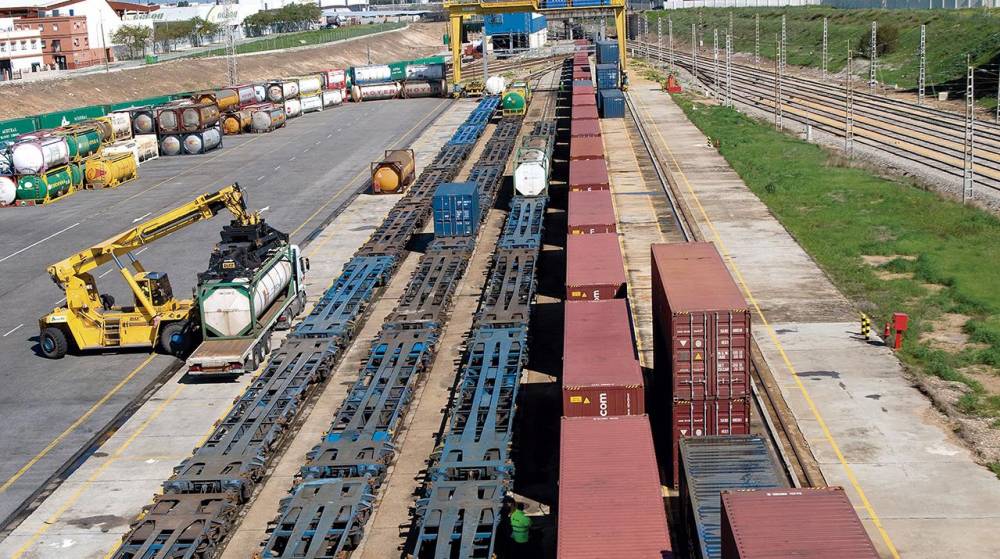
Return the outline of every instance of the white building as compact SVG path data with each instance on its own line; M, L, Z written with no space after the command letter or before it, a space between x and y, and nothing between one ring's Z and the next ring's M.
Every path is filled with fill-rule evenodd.
M37 29L15 29L13 18L0 18L0 79L9 79L19 73L25 73L40 70L43 64L41 32Z
M43 55L46 64L53 64L61 68L79 68L101 63L109 56L113 43L111 38L121 25L121 19L106 0L0 0L0 17L16 17L15 27L22 29L37 27L41 32ZM54 49L53 44L59 45Z

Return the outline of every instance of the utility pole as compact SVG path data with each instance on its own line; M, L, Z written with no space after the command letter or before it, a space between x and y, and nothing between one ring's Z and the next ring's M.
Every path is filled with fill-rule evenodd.
M230 85L235 85L239 83L238 76L236 35L237 23L236 18L237 4L236 0L227 0L222 4L225 11L226 38L227 76Z
M720 84L719 77L720 72L719 61L718 29L716 27L713 31L714 38L713 45L713 49L714 71L713 86L716 92L716 98L722 97L719 85Z
M484 34L482 37L482 43L483 55L482 59L483 63L483 85L484 87L489 78L488 61L488 48L489 36Z
M822 44L822 80L826 81L827 77L828 63L828 18L824 17L823 21Z
M760 18L759 14L755 14L755 35L754 58L754 64L755 68L760 69Z
M673 30L672 19L668 17L668 34L669 56L669 63L671 72L676 72L675 65L674 51L673 38Z
M698 78L697 56L698 52L697 43L697 28L696 24L692 23L691 27L692 33L692 66L694 79L697 80Z
M971 200L973 196L974 174L973 166L974 162L974 72L971 62L971 56L967 56L966 110L965 125L964 153L963 192L962 200L964 204Z
M657 18L657 22L656 26L657 32L657 52L658 56L660 56L662 61L662 18Z
M877 83L877 22L873 21L871 25L870 52L870 71L869 86L872 93L876 93Z
M922 104L925 96L926 74L926 27L923 23L920 28L919 62L918 93L918 104Z
M732 11L730 11L729 14L729 24L728 35L731 36L734 34L734 16Z
M731 108L733 107L732 94L732 75L731 68L732 46L732 35L727 33L726 40L726 58L725 65L726 81L725 106Z
M780 59L782 74L784 73L785 65L787 62L787 44L786 21L786 16L782 14L781 29L781 54Z
M848 41L847 73L846 74L846 99L845 122L845 151L850 159L853 154L853 67L853 54L850 48L850 41Z
M776 49L775 70L775 85L774 94L775 116L775 128L781 130L783 126L782 101L781 103L782 92L781 81L783 69L781 63L783 46L779 35L776 35Z

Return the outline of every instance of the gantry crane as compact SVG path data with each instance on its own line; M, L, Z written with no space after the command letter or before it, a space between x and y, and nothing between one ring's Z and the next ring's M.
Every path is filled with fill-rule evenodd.
M237 183L215 192L202 195L179 207L164 213L105 241L82 251L49 267L48 271L54 282L66 292L66 304L39 319L41 353L46 357L58 359L65 355L71 343L80 350L104 348L157 347L168 353L176 354L182 351L187 322L195 306L192 300L174 299L167 273L146 271L134 255L133 251L200 221L210 219L227 209L240 225L254 225L260 221L259 212L248 212L244 194ZM133 293L133 305L115 306L113 297L99 292L94 278L89 272L112 260Z

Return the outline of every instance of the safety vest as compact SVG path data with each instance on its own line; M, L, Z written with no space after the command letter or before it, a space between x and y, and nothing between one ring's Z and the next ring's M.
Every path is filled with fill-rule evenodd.
M532 522L530 517L520 510L515 510L511 515L510 519L512 531L512 538L515 543L524 544L529 542L529 530Z

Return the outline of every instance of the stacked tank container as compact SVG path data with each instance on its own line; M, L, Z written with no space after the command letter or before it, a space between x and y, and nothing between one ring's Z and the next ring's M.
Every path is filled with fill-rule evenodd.
M222 111L217 103L221 101L227 110L237 110L239 106L239 95L234 89L195 93L192 99L174 102L157 108L155 112L159 138L160 154L164 156L187 155L194 155L208 152L222 146Z

